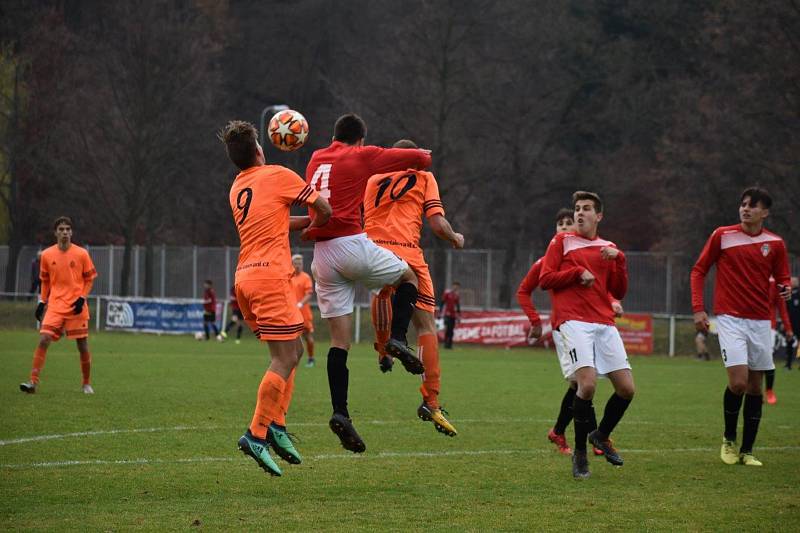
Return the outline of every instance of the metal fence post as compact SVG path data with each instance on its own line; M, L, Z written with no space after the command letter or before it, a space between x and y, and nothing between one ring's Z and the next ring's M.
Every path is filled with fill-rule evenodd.
M134 249L134 296L139 296L139 260L140 248L137 244Z
M669 348L668 355L671 357L675 356L675 347L676 325L676 319L674 315L670 315L669 322Z
M100 331L100 326L101 320L100 316L101 308L101 296L97 296L96 299L96 331Z
M192 259L192 281L193 285L192 290L192 297L197 299L197 256L198 258L197 246L193 246Z
M446 252L446 277L445 275L446 281L446 287L450 287L452 284L452 255L453 251L449 249Z
M225 245L225 290L230 292L231 283L230 274L230 247Z
M671 253L666 256L667 261L666 266L665 302L666 304L665 308L667 314L672 314L672 287L673 279L672 281L673 271L673 257Z
M16 265L15 269L14 290L15 293L22 292L19 290L20 268L20 262L21 250L17 257ZM9 255L11 252L10 247L9 249ZM16 300L16 296L14 299Z
M108 296L113 295L114 275L114 246L109 244L109 271L108 292Z
M162 298L165 297L166 273L166 245L162 243L161 250L161 267L160 290L160 294Z
M491 305L492 299L491 300L492 292L492 250L488 250L487 255L487 265L485 304L485 308L488 309L492 307Z

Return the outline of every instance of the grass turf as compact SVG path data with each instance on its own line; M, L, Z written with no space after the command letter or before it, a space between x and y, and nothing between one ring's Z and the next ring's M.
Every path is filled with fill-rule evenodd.
M591 459L592 479L581 483L572 480L569 458L556 454L545 438L565 389L553 353L545 351L460 348L442 353L443 399L460 434L448 439L416 417L418 380L400 369L381 375L372 351L362 344L350 352L351 414L368 448L362 457L344 451L326 425L330 414L325 365L326 345L318 344L319 362L315 369L300 368L288 429L299 435L304 464L295 467L279 461L285 476L272 479L236 450L236 441L250 420L257 387L267 363L266 349L248 336L241 345L195 342L192 338L108 333L92 335L94 397L81 394L78 358L72 340L52 345L37 395L24 395L16 388L28 375L35 335L34 331L0 331L0 406L0 529L83 530L183 530L194 527L216 530L469 530L796 530L800 507L795 490L800 482L800 375L777 370L778 405L766 406L755 454L766 464L762 469L723 465L718 457L721 432L721 400L726 378L719 362L701 363L684 358L644 357L632 358L638 394L613 437L627 463L618 469L597 458ZM596 402L599 419L611 386L601 381Z

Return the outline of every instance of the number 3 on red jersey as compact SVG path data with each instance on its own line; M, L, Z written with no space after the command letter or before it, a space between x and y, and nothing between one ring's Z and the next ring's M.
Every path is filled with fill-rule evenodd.
M320 164L313 174L310 184L311 187L319 191L320 196L326 200L329 200L331 193L329 187L329 182L332 165L330 164Z

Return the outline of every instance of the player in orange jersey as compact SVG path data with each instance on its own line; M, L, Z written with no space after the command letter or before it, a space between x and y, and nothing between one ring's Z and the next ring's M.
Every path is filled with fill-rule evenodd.
M32 368L29 381L20 384L20 390L27 393L35 393L38 387L40 374L45 362L47 350L51 342L58 340L65 331L67 338L75 339L80 357L82 376L82 391L86 394L94 394L90 381L91 357L88 346L88 329L90 317L87 299L92 287L93 281L97 274L87 250L71 243L73 231L71 218L59 217L53 225L57 243L42 252L40 268L41 290L41 297L36 309L35 316L41 322L39 343L34 353Z
M440 372L437 333L435 323L436 302L432 280L419 243L423 216L427 218L433 233L458 249L463 248L464 238L462 234L454 232L446 218L437 183L432 173L420 170L410 169L372 176L367 183L364 200L364 219L367 236L378 245L391 251L410 265L418 279L418 295L412 319L418 335L419 354L424 366L420 391L424 399L417 412L421 419L433 422L436 430L454 437L458 432L445 417L438 399L440 388ZM392 357L383 349L390 336L392 287L385 287L373 298L372 319L377 336L375 347L379 354L379 366L384 373L392 369ZM408 139L396 142L394 148L416 149L417 145Z
M256 461L259 466L271 475L282 475L281 470L269 454L270 446L283 460L298 465L302 460L286 431L286 416L294 389L295 368L303 351L299 336L303 329L303 318L297 303L290 279L293 272L288 235L290 230L309 229L324 225L331 216L330 205L293 172L283 166L267 165L253 124L231 120L219 134L226 147L229 158L241 171L236 177L230 191L229 200L241 245L235 277L236 296L245 321L261 340L268 343L271 361L259 387L255 411L248 429L238 442L239 449ZM290 206L312 206L316 217L290 217Z
M313 322L313 316L310 301L313 294L313 281L310 275L303 271L303 256L300 254L294 254L292 258L293 271L291 279L297 301L297 305L303 315L304 325L302 336L305 341L308 355L308 360L305 367L315 367L314 351Z

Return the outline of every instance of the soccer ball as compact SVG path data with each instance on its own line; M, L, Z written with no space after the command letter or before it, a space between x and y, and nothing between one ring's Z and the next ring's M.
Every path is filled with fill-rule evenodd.
M285 110L277 112L270 120L268 127L268 135L273 145L281 151L293 151L299 149L305 144L309 131L309 127L308 123L301 113L293 110Z
M202 332L198 332L200 331L196 332L195 332L194 336L195 340L201 341L205 339L205 334Z

